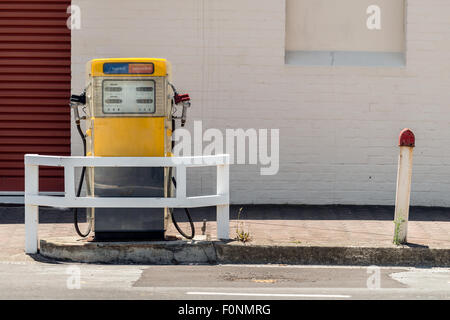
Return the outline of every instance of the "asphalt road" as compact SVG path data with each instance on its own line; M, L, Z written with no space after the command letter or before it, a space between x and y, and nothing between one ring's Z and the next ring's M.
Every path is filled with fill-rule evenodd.
M450 299L450 268L383 268L315 266L254 265L217 265L213 266L197 265L159 266L117 265L96 265L41 262L16 262L0 261L0 299L186 299L218 299L222 300L247 299L284 299L344 299Z

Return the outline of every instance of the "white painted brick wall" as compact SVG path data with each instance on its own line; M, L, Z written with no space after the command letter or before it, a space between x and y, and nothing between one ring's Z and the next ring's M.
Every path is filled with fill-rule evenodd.
M203 128L280 128L280 172L275 176L260 176L257 166L235 165L231 171L231 198L233 203L373 204L394 205L398 149L396 145L399 132L408 126L416 133L417 145L415 152L411 201L413 205L450 206L450 0L408 0L407 29L407 68L339 67L305 67L284 65L285 3L281 0L73 0L82 10L82 29L72 31L72 89L78 93L84 85L84 64L92 58L145 56L168 58L173 64L175 84L192 95L193 105L190 111L188 128L192 128L192 120L203 120ZM189 194L209 192L216 182L207 169L201 177L198 171L190 174ZM80 154L81 148L78 136L73 129L73 154Z

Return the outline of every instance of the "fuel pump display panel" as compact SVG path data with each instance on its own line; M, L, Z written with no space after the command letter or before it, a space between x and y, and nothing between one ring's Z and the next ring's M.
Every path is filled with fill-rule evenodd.
M103 97L103 113L108 114L138 114L155 113L156 110L155 105L155 80L119 80L104 80L102 85Z

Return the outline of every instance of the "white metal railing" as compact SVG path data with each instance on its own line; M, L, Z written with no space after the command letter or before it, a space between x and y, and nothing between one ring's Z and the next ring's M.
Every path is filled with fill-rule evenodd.
M46 156L31 154L26 154L25 159L25 252L29 254L37 253L38 247L38 226L39 222L38 213L39 206L74 208L162 208L166 207L175 208L184 208L212 206L217 206L217 239L229 239L229 155L200 156L188 157L102 157L62 156ZM175 197L162 198L152 197L147 198L107 197L76 197L75 188L75 167L175 167L177 184ZM217 194L211 195L188 197L186 193L186 167L203 167L205 166L217 166ZM64 196L39 195L39 166L51 166L64 167L64 181L65 189Z

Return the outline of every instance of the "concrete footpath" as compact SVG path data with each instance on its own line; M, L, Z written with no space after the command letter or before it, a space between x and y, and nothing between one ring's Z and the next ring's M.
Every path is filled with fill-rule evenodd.
M174 227L170 226L167 234L173 239L178 236L179 240L160 242L147 242L95 243L79 239L76 235L72 223L72 213L67 210L40 208L40 220L41 256L26 256L23 252L24 236L23 207L0 207L0 260L17 261L39 259L44 256L53 259L95 263L132 263L155 264L210 263L246 263L360 265L435 266L450 266L450 208L440 208L412 207L410 213L408 244L403 246L392 245L394 230L393 216L395 208L387 206L291 206L259 205L257 206L245 206L238 222L237 215L240 206L231 206L230 236L234 239L237 227L249 233L251 240L246 243L235 241L218 241L213 238L216 232L214 208L205 208L192 210L197 233L201 235L202 220L207 219L205 236L200 236L194 241L181 240ZM188 231L188 226L183 211L176 211L176 217L184 230Z

